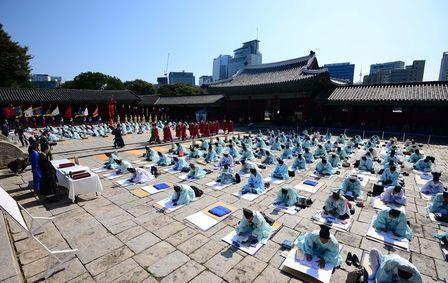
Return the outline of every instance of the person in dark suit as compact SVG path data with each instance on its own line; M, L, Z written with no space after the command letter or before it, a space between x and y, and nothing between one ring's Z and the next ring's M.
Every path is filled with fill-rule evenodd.
M47 197L48 201L52 202L56 200L55 195L57 186L56 177L56 170L53 166L48 156L49 149L49 145L45 144L41 144L41 151L39 154L39 166L41 170L41 176L40 193Z

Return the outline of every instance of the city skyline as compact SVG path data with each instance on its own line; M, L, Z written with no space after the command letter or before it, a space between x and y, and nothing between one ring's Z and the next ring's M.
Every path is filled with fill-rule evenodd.
M319 65L343 62L355 63L354 82L358 82L361 68L363 75L367 75L371 64L394 61L426 60L424 80L438 80L441 54L448 50L448 39L444 34L448 21L442 14L448 9L448 3L443 1L415 2L413 6L404 1L365 3L361 6L356 0L339 3L324 0L317 3L309 1L282 1L273 5L269 1L210 3L206 1L157 3L138 1L129 6L117 1L106 2L102 1L68 3L62 2L55 6L53 1L25 2L5 0L0 3L0 22L13 39L22 45L29 46L30 52L34 57L31 63L33 73L51 73L69 80L81 72L96 71L119 77L123 81L139 78L154 83L165 71L167 53L171 55L168 72L188 70L194 73L196 77L212 74L213 59L222 54L230 54L242 43L258 38L264 64L303 56L314 50L319 58ZM240 8L229 14L225 10L238 4ZM251 13L244 13L250 7Z

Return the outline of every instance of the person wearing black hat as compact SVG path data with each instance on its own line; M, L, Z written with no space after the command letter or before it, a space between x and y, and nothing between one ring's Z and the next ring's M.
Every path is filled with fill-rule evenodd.
M346 198L340 194L340 188L336 188L332 190L332 194L328 196L327 200L325 202L323 209L326 213L331 215L339 219L344 220L349 218L349 209L348 202Z
M430 212L435 214L435 218L439 221L448 222L448 191L444 191L443 193L436 194L432 201L428 206L428 208Z
M369 259L372 272L369 276L368 280L374 280L374 282L399 282L422 283L423 281L420 273L416 267L411 263L407 260L396 254L383 255L375 248L370 251L369 255Z
M442 172L432 172L432 176L433 176L432 180L428 181L420 190L423 194L425 194L433 196L444 191L444 184L440 181L441 173Z
M325 157L323 157L320 162L316 165L315 172L317 174L328 176L333 174L334 172L334 170L330 163L329 163Z
M324 225L320 225L320 230L316 230L312 232L309 232L299 236L294 242L298 249L303 252L307 261L312 261L314 256L318 258L318 266L323 269L327 263L331 263L335 269L340 266L342 262L342 258L340 254L339 244L337 240L334 236L330 234L330 228Z
M281 179L281 180L285 180L289 179L288 167L287 166L282 159L278 158L276 167L271 175L272 178Z
M412 238L413 234L411 229L407 223L407 219L405 213L397 209L389 208L382 210L378 213L373 222L373 228L378 232L392 232L395 236L408 239L410 241Z
M237 243L248 243L253 246L258 244L259 242L266 241L271 235L274 230L271 225L268 224L266 220L260 212L250 210L244 207L243 212L243 216L241 220L238 224L236 228Z

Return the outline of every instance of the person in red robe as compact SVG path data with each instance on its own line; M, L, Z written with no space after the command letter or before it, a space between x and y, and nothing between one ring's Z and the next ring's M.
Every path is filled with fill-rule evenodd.
M181 123L181 138L182 140L186 140L187 139L187 135L186 131L187 131L186 125L185 123Z
M170 127L168 123L166 123L163 129L164 142L172 142L173 140Z
M194 138L194 125L191 121L188 126L189 134L190 134L190 138Z
M176 138L180 139L181 137L182 122L178 122L180 123L177 123L175 131L175 134Z
M228 125L228 132L233 132L234 130L234 125L232 120L229 120Z
M199 123L195 123L195 131L194 129L195 133L195 137L198 138L200 137L200 127Z
M46 118L44 117L42 117L42 127L45 128L47 126L46 122Z
M148 142L152 143L150 142L160 143L161 141L159 136L159 132L157 127L155 123L153 123L152 127L152 131L150 141Z

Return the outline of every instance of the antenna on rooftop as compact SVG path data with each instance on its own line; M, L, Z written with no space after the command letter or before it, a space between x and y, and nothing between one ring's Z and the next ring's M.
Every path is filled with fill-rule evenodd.
M167 56L166 67L164 73L165 76L167 76L168 67L169 63L170 54L169 52Z
M258 26L256 29L256 40L258 40Z
M361 67L359 75L359 83L362 83L362 64Z

